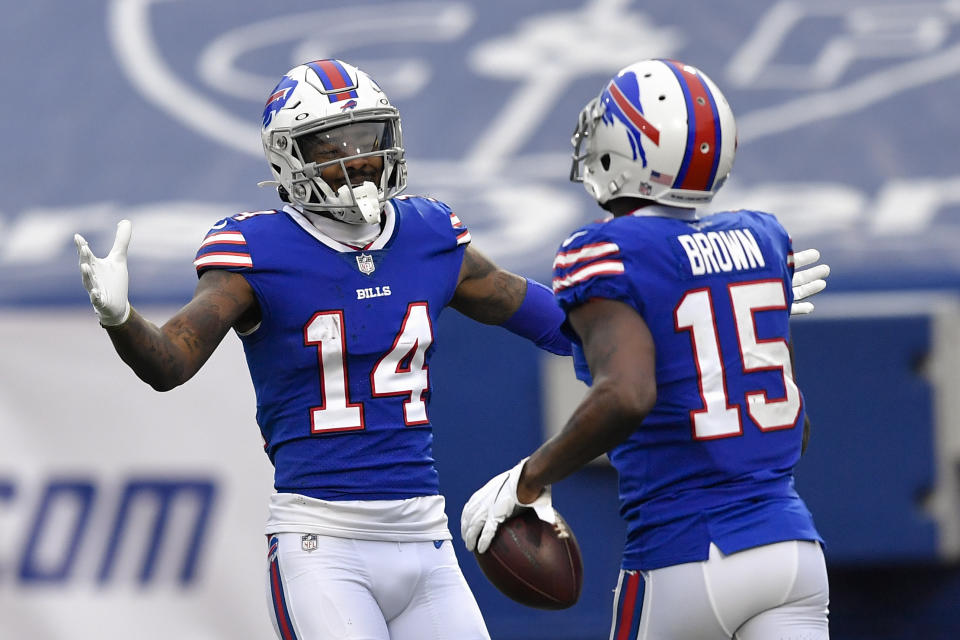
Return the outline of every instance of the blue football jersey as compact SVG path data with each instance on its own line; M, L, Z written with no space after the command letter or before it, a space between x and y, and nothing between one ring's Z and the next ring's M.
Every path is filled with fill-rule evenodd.
M657 399L652 411L627 440L608 453L618 473L621 512L629 528L623 563L625 569L649 569L707 559L710 541L726 553L784 540L820 540L808 510L794 489L792 470L800 455L804 416L803 397L794 382L788 344L793 269L790 237L772 215L751 211L718 213L694 222L653 215L629 215L587 225L565 239L555 259L553 287L561 306L567 311L595 297L618 300L635 308L649 327L655 343Z
M217 222L207 235L194 261L199 275L212 268L241 273L254 290L261 312L261 324L241 337L257 400L257 418L268 455L275 468L275 489L327 500L363 500L396 499L438 494L438 479L432 455L432 432L428 412L430 396L429 361L434 349L436 320L454 294L469 232L447 206L432 199L400 196L386 204L384 232L368 246L360 248L344 245L318 231L304 216L292 208L245 213Z

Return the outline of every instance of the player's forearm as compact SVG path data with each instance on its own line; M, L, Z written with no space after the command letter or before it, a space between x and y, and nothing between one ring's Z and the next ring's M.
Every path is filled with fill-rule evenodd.
M129 318L123 325L105 328L119 356L135 373L142 380L158 391L167 391L181 384L191 377L196 370L191 371L190 362L182 346L182 342L173 340L169 334L144 318L133 308Z
M537 498L543 487L560 481L625 440L640 425L653 403L653 399L643 398L635 395L623 396L623 389L602 380L598 380L559 434L547 441L531 455L523 469L517 492L521 502L528 503Z
M526 291L526 280L514 274L495 268L487 272L478 271L481 275L475 276L460 283L451 302L450 306L472 319L485 324L498 325L508 320L521 307Z

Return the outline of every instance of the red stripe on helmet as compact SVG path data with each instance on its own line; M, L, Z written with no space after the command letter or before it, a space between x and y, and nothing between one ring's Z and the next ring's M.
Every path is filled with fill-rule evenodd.
M315 62L327 75L331 83L331 89L342 89L348 87L349 85L341 69L330 60L320 60Z
M645 135L656 145L659 146L660 133L626 97L615 83L610 83L610 93L616 103L628 119Z
M285 88L272 94L267 100L266 105L270 105L273 102L285 96L289 88Z
M713 109L713 98L709 88L698 73L690 71L682 64L676 63L675 67L687 84L689 99L688 105L692 112L688 116L688 122L691 129L691 155L687 171L681 184L674 186L683 189L706 191L710 189L716 156L719 152L719 137Z

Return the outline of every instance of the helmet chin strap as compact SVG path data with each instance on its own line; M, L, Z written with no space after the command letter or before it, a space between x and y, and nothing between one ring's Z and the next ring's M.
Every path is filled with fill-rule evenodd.
M369 181L365 181L359 186L352 189L347 185L342 186L337 190L337 195L341 202L348 203L355 203L363 219L363 222L367 224L374 224L379 223L382 211L379 199L379 191L376 185Z

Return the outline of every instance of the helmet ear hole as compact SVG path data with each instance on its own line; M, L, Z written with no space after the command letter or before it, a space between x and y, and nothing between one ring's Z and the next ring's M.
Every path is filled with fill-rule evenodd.
M607 152L601 156L600 161L604 171L609 171L611 160L610 156Z

